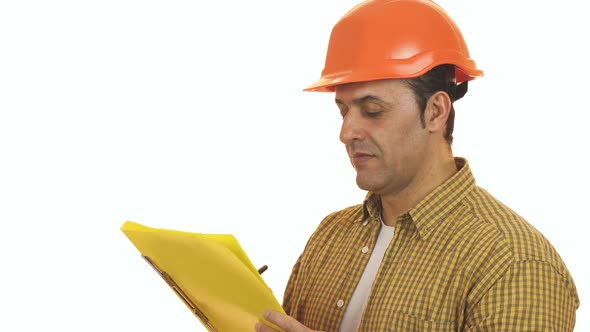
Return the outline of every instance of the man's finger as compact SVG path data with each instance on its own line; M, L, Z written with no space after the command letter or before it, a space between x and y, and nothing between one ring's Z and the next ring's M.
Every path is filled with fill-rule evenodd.
M269 322L273 323L282 329L286 332L309 331L306 327L293 318L289 316L273 310L266 310L263 314L264 318L268 320Z
M258 332L277 332L276 330L262 323L258 322L255 325L255 331Z

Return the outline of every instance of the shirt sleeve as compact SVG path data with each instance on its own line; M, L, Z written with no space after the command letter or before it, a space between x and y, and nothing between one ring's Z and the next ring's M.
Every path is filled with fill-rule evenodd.
M518 261L509 268L502 278L497 281L467 315L465 331L514 331L518 332L527 331L573 331L575 323L575 314L579 304L579 299L573 281L568 272L565 276L557 271L550 263L536 260Z
M283 300L283 308L288 315L293 315L293 310L295 294L296 287L298 276L299 269L301 262L301 256L300 256L293 267L292 271L290 276L284 293Z

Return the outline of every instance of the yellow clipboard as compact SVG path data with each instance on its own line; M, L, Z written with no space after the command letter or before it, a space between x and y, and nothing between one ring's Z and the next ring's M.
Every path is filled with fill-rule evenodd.
M210 234L194 233L148 227L128 220L121 226L121 230L138 250L143 258L164 280L208 330L214 332L254 331L255 322L264 322L281 332L281 330L263 319L262 314L265 309L270 309L285 313L280 304L259 273L232 234Z

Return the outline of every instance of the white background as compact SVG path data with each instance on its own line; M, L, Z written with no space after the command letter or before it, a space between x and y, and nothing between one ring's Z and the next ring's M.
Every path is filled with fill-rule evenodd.
M338 138L340 119L331 94L301 92L304 87L319 77L332 24L357 2L352 0L256 1L139 1L121 0L83 1L0 1L0 331L205 331L193 316L142 259L119 228L127 219L150 226L196 232L233 233L256 265L270 265L263 276L280 301L292 265L317 224L327 213L360 202L365 194L355 186L354 175ZM468 95L456 104L457 114L454 153L468 158L478 182L540 229L558 250L575 278L581 300L576 331L590 331L588 252L588 163L589 123L587 38L590 26L580 1L446 1L439 2L457 22L479 67L486 76L471 83Z

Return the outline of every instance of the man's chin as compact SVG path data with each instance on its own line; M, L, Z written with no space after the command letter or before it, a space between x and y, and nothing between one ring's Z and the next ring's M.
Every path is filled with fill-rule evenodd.
M379 191L379 187L374 181L370 181L357 175L356 182L357 186L362 190L373 192Z

